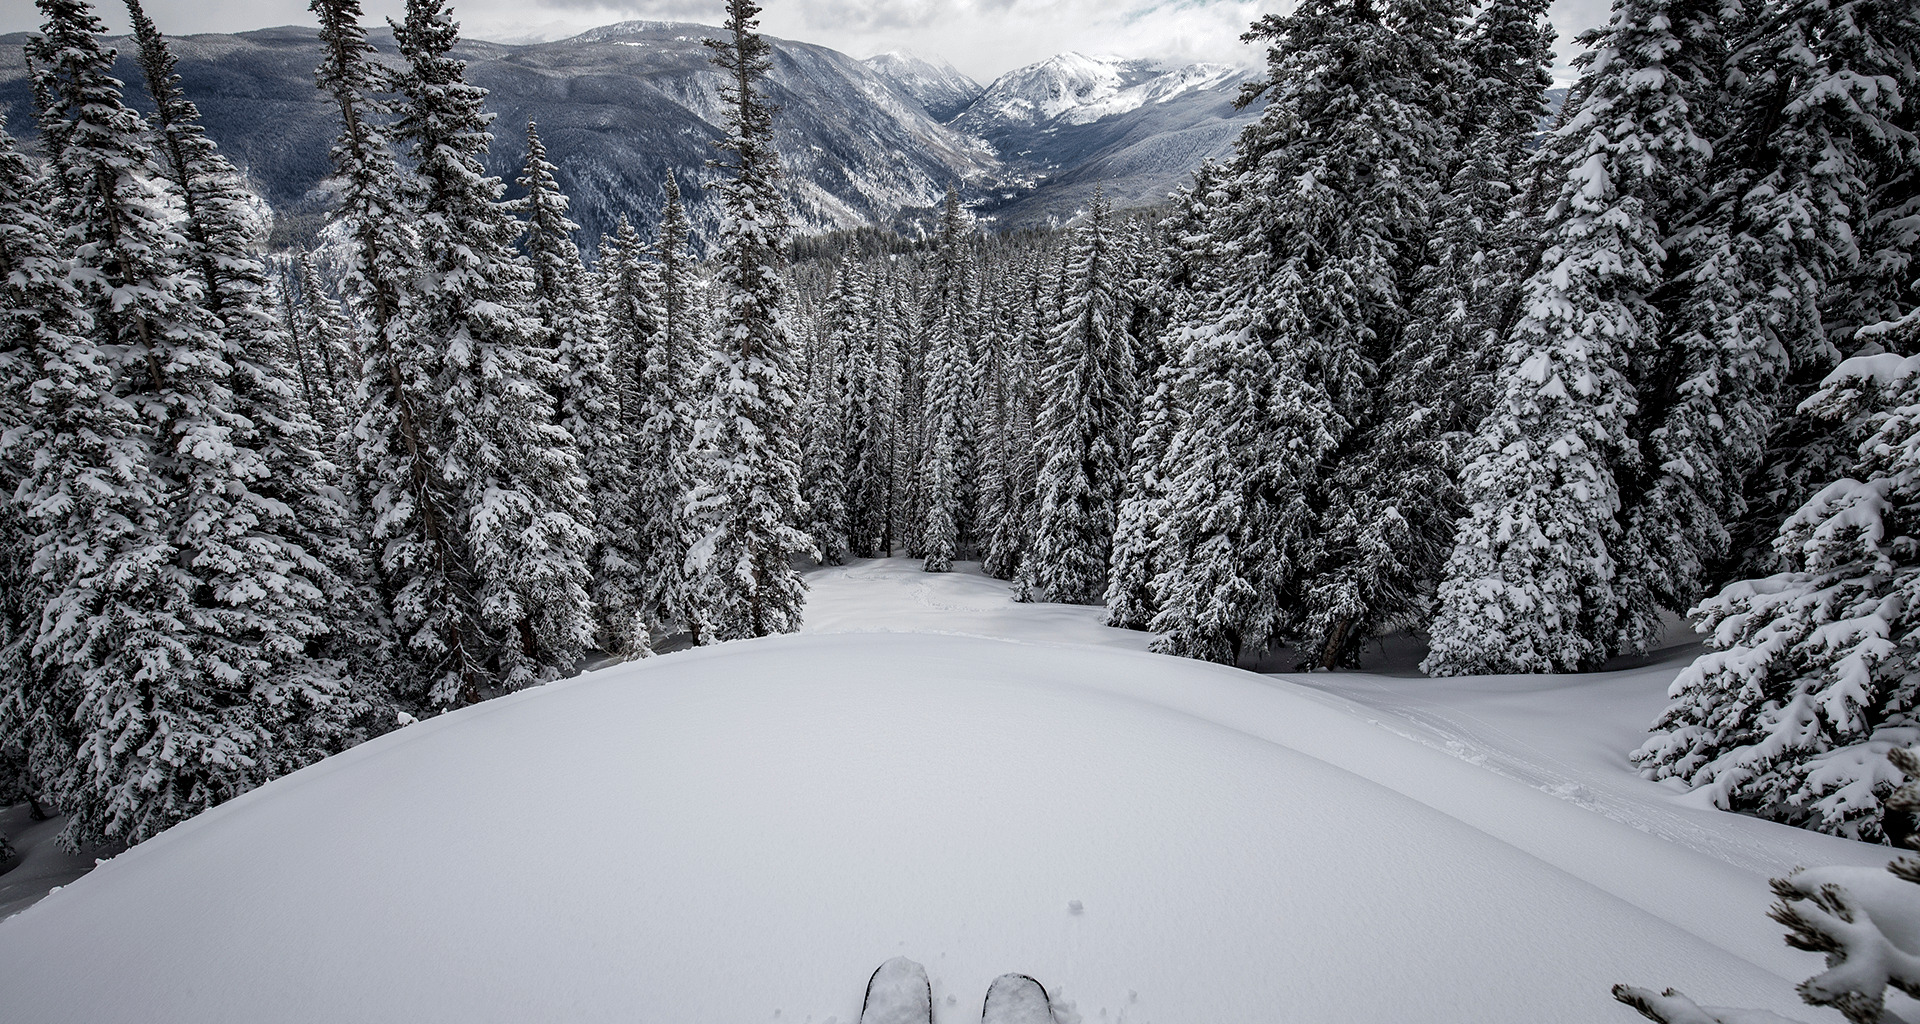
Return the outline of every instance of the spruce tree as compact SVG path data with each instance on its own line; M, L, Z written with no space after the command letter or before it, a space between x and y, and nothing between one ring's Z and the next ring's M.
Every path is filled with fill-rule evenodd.
M694 411L690 391L700 360L687 290L690 267L684 250L688 231L677 187L669 176L657 263L649 259L644 243L623 217L610 252L602 257L612 263L610 307L619 350L624 350L635 379L634 397L622 419L633 440L633 526L642 558L641 578L646 588L644 605L650 620L661 627L690 623L685 562L692 540L685 502L692 486L689 463Z
M845 397L841 452L844 468L849 554L866 559L883 553L888 477L888 416L883 336L874 320L872 295L866 272L849 251L843 256L830 312L831 321L846 346L841 375L841 392Z
M809 384L805 409L801 469L802 497L808 511L807 529L822 565L845 564L849 546L845 470L843 459L845 421L845 355L837 338L830 337L818 346L811 370L806 376Z
M518 183L527 193L508 207L524 216L523 247L533 270L531 312L541 328L554 365L554 416L571 440L585 478L587 499L595 527L595 540L588 556L595 624L595 643L600 649L624 656L650 652L649 620L645 608L644 556L635 532L632 435L623 426L623 407L632 401L630 375L621 373L608 340L609 330L589 289L588 273L572 235L579 227L567 218L569 199L560 189L535 122L528 121L526 159Z
M1403 504L1423 497L1398 492L1391 474L1374 474L1368 428L1390 416L1379 404L1382 368L1407 323L1402 287L1431 206L1435 155L1452 143L1436 105L1451 93L1455 9L1447 3L1326 0L1258 21L1246 38L1270 41L1268 78L1244 92L1241 100L1267 99L1262 118L1243 132L1212 224L1236 262L1181 334L1177 392L1190 409L1168 446L1167 567L1155 579L1157 645L1167 652L1224 661L1286 642L1303 642L1320 665L1348 660L1378 626L1393 619L1419 580L1399 562Z
M0 123L0 786L8 803L39 796L45 782L68 772L73 746L74 678L69 672L44 669L34 650L48 599L60 594L53 565L35 563L44 536L50 549L70 526L87 532L96 513L112 514L120 488L110 485L116 472L137 473L145 453L131 408L112 395L107 364L96 359L86 336L91 325L69 272L70 262L55 247L59 233L52 182L37 174ZM56 506L36 506L35 496L74 493L87 500L61 516ZM144 512L137 499L127 506Z
M292 314L302 340L302 352L312 355L314 384L311 413L315 419L331 432L334 449L351 458L352 449L348 431L357 418L354 408L364 362L360 353L352 321L328 291L315 266L312 253L302 251L294 273L298 284L298 300Z
M984 481L980 506L983 573L996 578L1013 579L1026 549L1025 512L1025 489L1034 441L1034 423L1027 417L1032 368L1026 349L1025 328L1016 309L1022 297L1003 291L995 300L982 346L989 401L983 423L988 427L982 448Z
M1340 289L1347 280L1358 301L1324 306L1328 327L1310 332L1306 378L1335 381L1328 394L1343 429L1315 496L1317 560L1304 583L1304 616L1298 640L1313 665L1322 668L1355 665L1364 642L1389 628L1412 625L1424 614L1428 589L1451 546L1448 450L1428 431L1435 425L1424 413L1436 380L1420 378L1432 355L1421 339L1409 337L1420 265L1448 169L1448 153L1461 147L1458 110L1470 71L1462 52L1463 4L1447 0L1403 0L1383 7L1376 26L1358 18L1332 32L1364 55L1331 79L1346 91L1367 80L1374 82L1360 115L1347 119L1316 182L1352 196L1337 228L1302 231L1308 239L1319 233L1328 256L1308 287ZM1328 110L1311 98L1306 107L1323 118ZM1349 102L1335 95L1333 111Z
M805 586L792 560L812 547L799 525L805 515L798 480L799 451L791 432L796 406L790 387L792 339L783 315L784 283L780 275L787 224L784 201L777 189L781 169L772 142L773 107L756 89L771 69L771 46L755 32L759 8L748 0L728 0L727 40L706 40L715 66L725 72L726 138L714 144L730 157L710 164L728 173L717 185L725 215L714 248L714 284L721 307L715 348L701 376L706 401L692 439L694 489L689 503L699 538L688 555L688 567L699 579L696 596L703 641L764 636L798 629Z
M925 443L918 474L924 509L920 536L926 572L947 572L956 557L964 557L971 545L970 491L975 465L974 389L976 374L970 335L971 317L965 302L970 268L966 248L968 235L955 187L948 187L925 318Z
M345 226L350 254L341 288L361 323L360 410L352 429L355 470L371 520L371 538L389 620L399 649L393 692L407 707L423 712L463 694L473 699L489 681L479 637L457 596L469 592L470 559L457 526L459 497L438 472L436 461L445 441L436 433L443 395L434 385L439 357L411 320L421 255L418 218L408 198L418 193L408 172L402 172L388 139L392 83L360 25L363 13L358 0L313 0L309 7L319 19L322 60L315 73L317 87L332 99L340 118L340 131L330 152L342 201L334 217Z
M45 446L58 452L24 488L30 507L49 517L36 542L34 574L49 600L34 647L35 669L56 693L71 760L48 784L70 818L63 838L72 846L119 838L134 842L349 742L347 722L358 710L339 663L312 650L328 633L324 561L303 544L289 509L273 495L276 453L235 410L236 392L260 383L232 364L201 285L176 258L191 245L173 226L186 220L183 202L145 141L146 123L123 103L98 18L79 0L44 0L45 29L30 45L41 124L63 200L61 245L73 253L88 319L85 339L44 368L42 387L61 393Z
M1631 429L1641 400L1630 376L1634 357L1654 350L1661 331L1651 294L1663 281L1664 201L1711 147L1695 128L1693 94L1718 46L1717 5L1684 0L1620 0L1609 28L1589 35L1578 108L1548 140L1541 154L1560 175L1556 199L1542 219L1548 248L1525 288L1523 314L1507 338L1497 400L1469 449L1461 483L1466 508L1440 591L1426 671L1435 674L1572 671L1594 666L1643 631L1633 625L1649 615L1642 589L1616 587L1619 565L1639 563L1620 522L1622 476L1641 472L1642 451Z
M962 434L967 429L966 392L972 369L965 359L964 340L956 336L958 324L952 317L936 317L928 344L929 375L927 380L926 441L917 479L924 507L919 546L927 572L950 572L955 558L960 556L964 525L961 516Z
M1739 80L1726 140L1718 147L1719 182L1696 236L1718 242L1725 256L1702 267L1719 270L1720 300L1698 302L1692 322L1720 328L1709 335L1762 334L1784 349L1789 369L1766 410L1771 428L1760 467L1746 479L1744 512L1731 528L1731 573L1765 575L1782 568L1769 543L1780 522L1827 482L1846 471L1852 456L1825 422L1795 412L1839 359L1881 344L1877 335L1855 338L1861 327L1902 316L1918 301L1908 256L1912 238L1902 232L1920 203L1914 144L1920 113L1912 99L1920 90L1915 21L1904 4L1880 2L1842 4L1803 0L1760 8L1734 47Z
M1094 603L1103 600L1109 585L1109 562L1133 429L1135 345L1123 314L1121 269L1105 195L1096 189L1087 223L1078 231L1073 250L1069 299L1049 346L1044 373L1045 406L1037 431L1043 465L1038 484L1037 530L1032 552L1036 580L1053 602Z
M560 386L559 369L544 347L542 324L530 314L533 273L511 246L519 227L502 201L503 183L486 174L481 161L491 140L482 89L464 81L464 62L451 56L458 28L439 0L410 0L405 22L392 25L408 66L398 84L406 103L395 133L408 142L415 167L422 273L403 328L434 356L428 385L439 398L429 430L435 445L435 486L453 499L444 505L453 542L464 556L458 583L438 593L451 608L430 606L421 590L396 598L396 614L410 625L436 623L458 616L462 658L445 665L430 693L436 704L475 700L484 686L514 688L570 671L593 637L587 560L593 540L592 514L572 439L554 424L550 396Z
M893 355L895 445L892 535L910 558L924 558L925 487L921 471L927 446L927 389L928 365L927 339L919 324L923 307L912 265L891 266L881 313Z
M1717 805L1867 840L1892 838L1882 808L1900 772L1888 759L1891 747L1910 743L1916 723L1912 679L1917 629L1905 609L1914 578L1911 540L1903 533L1915 495L1911 454L1917 398L1914 362L1881 351L1913 352L1920 301L1899 295L1902 270L1873 265L1874 210L1920 168L1914 113L1875 81L1919 88L1920 26L1900 4L1859 4L1843 10L1807 1L1769 9L1749 31L1739 57L1747 78L1725 154L1732 171L1695 233L1715 240L1716 273L1694 319L1730 355L1767 352L1792 368L1776 409L1792 401L1819 430L1805 431L1825 458L1775 451L1802 473L1829 463L1825 481L1777 528L1769 559L1748 559L1776 570L1765 577L1730 584L1695 610L1716 651L1700 658L1675 681L1671 702L1634 758L1647 775L1707 790ZM1832 358L1842 344L1864 353L1844 362L1803 402L1795 385ZM1858 304L1858 290L1886 288L1886 304ZM1749 491L1792 493L1777 475ZM1728 397L1754 402L1768 393L1753 387ZM1856 328L1856 317L1882 317Z
M1169 507L1166 454L1186 408L1177 389L1180 380L1174 355L1167 350L1176 330L1211 286L1218 267L1208 223L1211 194L1219 178L1219 167L1210 161L1197 170L1191 182L1174 193L1174 211L1161 225L1165 238L1151 279L1158 293L1154 299L1164 335L1155 334L1146 372L1150 387L1142 402L1138 428L1130 450L1127 490L1117 513L1108 592L1105 597L1109 626L1145 631L1159 610L1154 594Z
M328 454L334 443L301 395L296 371L286 360L292 346L273 310L265 265L254 255L258 199L246 191L237 172L204 134L196 106L184 96L168 44L136 0L127 0L148 91L156 107L157 156L180 198L186 242L182 255L199 288L202 305L214 318L228 372L222 413L234 444L257 452L265 474L247 482L250 498L228 514L254 519L245 546L258 550L272 545L311 588L302 594L255 598L255 608L281 602L281 614L305 618L310 635L328 634L328 640L307 643L356 669L360 698L383 704L385 696L373 681L384 669L384 645L360 521L344 498L343 473Z

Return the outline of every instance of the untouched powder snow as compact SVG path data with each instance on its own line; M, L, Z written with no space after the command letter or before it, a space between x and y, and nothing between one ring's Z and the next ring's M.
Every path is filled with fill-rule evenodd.
M1675 664L1587 676L1432 681L1352 674L1272 677L1138 652L1146 637L1100 627L1098 608L1012 604L1006 584L966 572L929 576L896 559L815 572L806 635L721 645L614 667L415 724L262 788L129 851L0 925L0 1019L27 1021L614 1021L670 1024L855 1023L867 977L894 955L926 965L939 1024L978 1020L988 983L1008 971L1038 977L1065 1008L1062 1024L1638 1021L1607 994L1614 982L1678 988L1705 1004L1754 1007L1815 1021L1791 990L1820 960L1781 945L1764 880L1798 863L1877 866L1888 851L1699 808L1628 771L1623 753L1659 705Z

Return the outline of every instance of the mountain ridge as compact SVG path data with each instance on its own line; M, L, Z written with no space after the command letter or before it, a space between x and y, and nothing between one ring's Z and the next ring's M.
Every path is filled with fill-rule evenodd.
M950 183L985 221L1003 227L1068 220L1101 182L1119 205L1158 202L1206 156L1218 156L1249 116L1232 112L1228 101L1241 73L1215 64L1166 68L1152 61L1063 54L980 85L940 60L893 52L859 60L818 44L768 37L775 53L767 90L777 106L776 134L797 230L805 233L870 224L904 228L926 221ZM587 243L626 217L645 230L656 224L666 174L677 176L698 230L710 230L719 213L702 187L713 140L722 136L721 76L700 40L720 35L719 28L686 22L627 20L548 42L513 44L463 39L456 49L472 82L488 89L495 138L485 163L508 184L519 175L526 121L537 120ZM281 219L281 242L307 237L333 201L328 156L335 115L311 77L319 56L316 28L284 26L238 33L170 37L186 93L200 106L209 136L244 170ZM31 100L21 47L29 33L0 36L0 107L17 137L32 138ZM988 115L982 103L1004 103L1021 82L1061 93L1024 118ZM133 106L150 110L128 36L107 39L121 52L115 69ZM381 63L401 64L389 29L368 31Z

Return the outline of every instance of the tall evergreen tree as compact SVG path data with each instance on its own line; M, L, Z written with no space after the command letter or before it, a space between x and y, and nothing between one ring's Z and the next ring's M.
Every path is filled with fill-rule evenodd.
M1159 610L1153 584L1159 571L1169 505L1167 452L1187 407L1178 390L1180 379L1176 360L1166 347L1171 338L1155 334L1147 374L1150 387L1143 400L1138 428L1131 449L1126 493L1117 514L1106 603L1109 626L1146 630ZM1152 279L1161 293L1156 297L1163 334L1171 335L1212 287L1219 262L1208 220L1221 169L1210 161L1196 171L1192 182L1175 193L1175 210L1161 225L1166 237Z
M958 323L950 317L935 317L927 346L929 367L924 452L917 477L924 508L919 545L927 572L949 572L954 558L960 557L963 534L961 479L963 472L961 442L970 420L965 404L972 370L965 358L965 340L957 336Z
M1435 674L1566 671L1594 666L1639 632L1632 625L1649 615L1641 591L1615 586L1621 560L1636 562L1621 525L1621 475L1641 472L1642 452L1631 428L1641 400L1630 378L1633 359L1653 351L1661 330L1651 296L1664 277L1663 201L1711 149L1696 127L1696 89L1718 53L1717 4L1687 0L1620 0L1609 28L1589 35L1578 108L1547 141L1542 154L1559 171L1558 193L1542 224L1550 247L1526 287L1523 314L1507 339L1498 402L1478 431L1461 482L1468 515L1460 521L1440 598L1426 670Z
M597 644L603 650L626 655L650 651L640 539L635 535L632 436L622 425L622 407L629 402L630 377L618 371L608 339L609 330L589 290L588 273L572 235L579 227L567 218L569 199L561 190L534 121L528 121L526 159L518 182L527 194L508 207L524 216L523 246L532 268L531 312L542 331L554 365L554 416L571 440L585 478L587 501L595 527L595 539L588 555Z
M1805 1L1761 7L1734 49L1740 81L1727 138L1718 148L1716 191L1689 243L1717 242L1698 262L1718 287L1690 307L1703 338L1765 335L1784 348L1790 369L1766 411L1772 428L1759 469L1746 478L1744 513L1732 527L1733 574L1766 575L1783 568L1769 543L1779 524L1828 481L1847 472L1853 454L1826 422L1794 413L1839 359L1881 342L1878 334L1855 340L1861 327L1902 316L1916 302L1910 263L1920 191L1913 141L1919 131L1920 58L1914 57L1916 20L1903 4Z
M970 266L967 251L967 230L955 187L948 186L925 319L925 445L918 473L925 508L920 540L927 572L947 572L956 557L964 557L971 545L973 526L969 499L975 464L974 390L976 375L970 336L971 314L965 305Z
M727 40L707 40L714 64L728 76L721 95L726 106L727 138L715 144L730 157L711 163L728 174L717 184L725 214L715 246L714 282L723 307L714 351L701 376L707 402L692 438L695 487L689 502L700 538L688 555L688 569L699 577L698 600L703 640L721 640L797 630L805 586L792 560L812 547L799 525L804 513L798 478L799 453L791 431L796 405L790 389L792 339L783 315L784 283L780 276L787 225L784 201L778 191L779 161L772 144L773 106L756 90L771 68L771 46L754 31L760 9L748 0L728 0Z
M332 433L335 450L351 458L351 449L347 432L356 419L353 400L360 386L364 361L358 347L353 324L325 286L315 266L311 252L301 252L293 276L298 283L297 304L292 312L301 341L301 350L313 361L312 416Z
M809 392L805 406L801 471L802 497L808 510L807 529L823 565L845 564L849 543L845 470L843 458L846 411L845 353L838 335L829 335L820 342L807 378Z
M300 394L296 371L287 362L291 344L272 309L266 268L254 254L260 201L245 190L238 173L204 134L196 106L184 97L168 45L136 0L127 0L147 87L156 109L157 155L182 203L185 265L199 287L202 305L215 319L227 372L223 416L233 444L259 453L260 474L246 484L252 496L234 513L254 520L245 545L255 549L277 546L286 565L295 566L310 588L301 593L255 598L256 608L282 602L282 614L305 618L310 635L329 634L327 643L308 642L359 671L361 698L385 702L372 679L382 672L384 642L358 517L343 499L341 472L327 454L333 443ZM228 495L209 499L224 506L233 494Z
M886 490L889 474L884 338L874 318L872 294L865 270L849 252L843 256L830 316L845 345L841 376L841 393L846 397L841 431L850 555L864 558L882 554L881 544L886 533Z
M1023 296L1003 292L994 303L982 349L988 401L982 455L983 482L978 531L982 549L983 572L998 579L1014 578L1026 550L1025 491L1034 440L1034 423L1028 417L1028 394L1032 389L1032 363L1026 351L1026 332L1017 309Z
M638 234L623 221L612 253L617 283L612 298L619 335L630 352L637 385L634 400L625 419L634 439L635 528L644 557L642 574L649 618L657 624L685 623L697 627L688 602L686 559L694 538L684 501L692 488L690 457L696 411L691 390L702 359L689 290L691 267L685 248L689 231L676 183L668 176L657 263L649 260Z
M199 284L175 259L189 244L173 227L185 218L181 200L145 142L146 124L123 104L99 21L80 0L44 0L44 32L31 43L41 124L62 193L63 246L74 252L90 329L83 342L46 369L72 406L50 415L50 446L65 452L26 487L28 505L49 518L37 541L34 573L49 597L35 649L35 668L72 704L62 708L71 760L49 783L70 819L64 837L71 846L119 838L137 841L339 746L354 704L338 663L312 654L308 646L327 635L326 594L312 579L324 569L287 526L288 513L262 485L273 479L270 452L233 412L236 373Z
M473 697L490 681L458 595L469 592L470 557L459 535L457 496L436 469L444 441L435 431L444 394L435 389L438 355L413 326L412 310L421 255L417 216L408 199L418 191L392 152L388 132L392 83L360 25L363 13L359 0L312 0L310 8L319 19L322 60L315 73L316 85L332 99L340 116L340 132L330 152L342 201L334 216L344 224L350 244L342 290L363 324L358 412L353 457L372 523L371 534L387 608L404 668L396 670L395 696L419 711L463 693Z
M1245 38L1269 41L1269 76L1241 100L1267 99L1262 118L1243 132L1215 228L1238 261L1182 336L1178 392L1192 407L1169 446L1168 568L1157 577L1155 630L1161 650L1222 661L1288 641L1304 642L1321 664L1346 659L1406 598L1415 576L1398 563L1404 504L1424 496L1397 493L1388 474L1372 474L1368 428L1388 415L1379 406L1381 375L1407 321L1403 286L1428 218L1436 158L1452 141L1435 106L1454 86L1451 48L1457 16L1450 3L1325 0L1261 20Z
M1075 237L1068 303L1049 347L1044 375L1045 404L1038 431L1043 463L1038 485L1038 528L1032 548L1036 579L1052 601L1089 604L1103 600L1109 585L1109 558L1127 466L1134 411L1134 344L1123 311L1121 268L1106 198L1097 189L1087 221Z
M1874 350L1914 351L1920 297L1889 281L1887 306L1852 306L1851 290L1876 273L1863 249L1874 235L1873 210L1920 170L1915 112L1893 98L1920 88L1920 19L1902 4L1831 5L1810 0L1767 9L1748 33L1739 57L1747 84L1723 158L1730 169L1711 210L1688 239L1708 238L1717 261L1694 263L1703 294L1687 327L1717 343L1689 350L1716 354L1724 377L1773 346L1772 358L1791 367L1785 397L1824 429L1812 436L1838 465L1776 532L1768 576L1732 584L1698 606L1698 618L1715 648L1682 673L1648 741L1633 755L1645 774L1706 790L1717 805L1857 838L1888 840L1884 802L1902 772L1888 760L1890 748L1910 745L1917 725L1913 676L1917 626L1905 608L1916 577L1906 524L1915 498L1914 417L1919 411L1914 361ZM1709 483L1753 450L1715 451L1718 422L1695 425ZM1841 344L1870 353L1847 360L1803 403L1794 384L1829 361ZM1769 394L1750 384L1718 400L1762 405ZM1826 460L1801 456L1795 469L1805 473ZM1885 317L1857 329L1853 317ZM1777 476L1760 487L1788 490Z
M577 452L565 430L554 425L549 396L561 385L538 320L528 314L534 274L511 246L519 227L501 200L504 184L484 171L491 116L481 109L486 91L464 81L464 62L451 57L458 26L438 0L410 0L405 22L393 25L407 68L398 84L407 104L395 132L410 143L418 189L422 271L405 327L439 358L430 366L433 391L441 397L431 429L437 448L434 470L454 518L448 523L465 558L459 587L448 594L449 610L402 602L408 620L425 623L449 614L462 617L463 663L449 664L434 685L433 699L440 703L480 697L479 684L515 688L572 669L593 635L587 566L593 523Z
M904 546L909 557L924 557L925 490L921 470L927 443L927 346L918 318L922 306L910 265L904 260L891 264L885 289L888 299L879 310L892 354L894 451L891 533L894 542Z
M1355 533L1359 556L1347 564L1359 570L1352 594L1364 594L1364 619L1349 624L1344 651L1330 634L1322 642L1318 660L1328 668L1355 653L1353 641L1385 626L1418 626L1427 612L1429 590L1453 549L1455 521L1463 511L1458 489L1459 453L1486 414L1505 317L1534 252L1520 209L1520 180L1545 107L1552 34L1540 24L1545 5L1537 0L1499 0L1480 8L1451 65L1453 101L1433 113L1455 144L1432 168L1431 219L1420 266L1402 280L1411 312L1383 362L1377 412L1355 446L1365 457L1349 460L1336 493L1355 489L1357 474L1380 503L1375 529Z
M0 124L0 763L0 787L13 802L39 796L45 782L67 773L74 746L75 674L42 663L34 651L49 598L60 596L58 566L37 560L43 543L51 550L61 537L91 532L98 542L112 542L112 534L91 529L94 517L125 508L143 515L146 496L116 485L115 477L144 478L140 428L130 407L112 394L108 363L96 358L87 337L91 325L70 274L69 260L60 254L52 182L37 174ZM82 499L74 504L56 500L67 493ZM36 504L42 495L57 498L51 505Z

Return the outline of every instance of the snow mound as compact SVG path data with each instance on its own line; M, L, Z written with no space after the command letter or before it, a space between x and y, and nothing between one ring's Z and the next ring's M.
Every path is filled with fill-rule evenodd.
M0 986L9 1020L94 1022L605 1021L679 1023L858 1020L865 978L894 955L927 965L939 1024L975 1020L991 979L1013 969L1039 979L1081 1019L1124 1023L1630 1021L1607 993L1614 982L1680 982L1703 997L1791 1012L1796 967L1771 968L1650 910L1602 866L1583 876L1553 862L1556 841L1697 891L1769 947L1760 880L1368 723L1297 687L1236 671L1115 649L920 634L844 633L727 644L612 668L416 724L276 782L162 834L0 925Z

